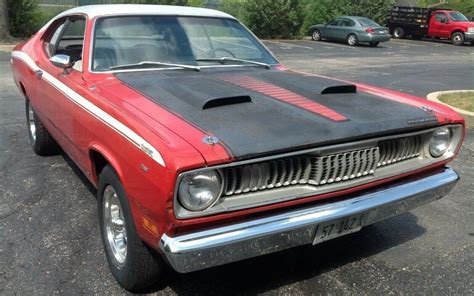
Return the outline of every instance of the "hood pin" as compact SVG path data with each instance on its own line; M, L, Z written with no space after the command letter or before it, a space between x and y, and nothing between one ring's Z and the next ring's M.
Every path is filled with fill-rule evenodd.
M208 136L206 136L202 138L202 142L209 145L213 145L212 146L218 143L219 141L220 140L216 137L207 135Z

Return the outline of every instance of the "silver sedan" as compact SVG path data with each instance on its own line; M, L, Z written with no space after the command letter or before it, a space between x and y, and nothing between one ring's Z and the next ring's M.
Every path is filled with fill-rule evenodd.
M388 28L381 26L374 21L366 17L350 16L343 16L332 20L325 24L314 25L310 27L310 33L313 40L318 41L324 39L338 41L343 41L352 46L358 45L359 43L364 42L369 43L370 46L378 46L380 42L390 41L390 36Z

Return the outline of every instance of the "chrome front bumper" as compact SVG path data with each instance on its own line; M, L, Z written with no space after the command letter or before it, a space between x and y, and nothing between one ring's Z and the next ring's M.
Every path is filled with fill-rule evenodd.
M291 211L285 213L208 230L195 232L174 237L169 237L165 234L161 237L160 248L166 259L175 270L182 273L190 272L224 264L258 256L298 246L313 243L316 227L319 223L328 222L361 213L367 213L370 218L364 221L364 226L383 220L444 197L453 187L460 177L452 168L446 168L430 175L426 175L421 178L402 181L394 184L378 187L372 191L352 195L343 200Z

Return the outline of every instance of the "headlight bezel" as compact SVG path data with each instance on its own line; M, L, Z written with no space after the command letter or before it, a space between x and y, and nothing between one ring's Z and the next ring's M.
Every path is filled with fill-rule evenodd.
M467 32L470 33L474 33L474 27L468 27Z
M448 152L452 144L453 140L452 130L448 127L444 126L438 128L433 131L430 140L428 144L428 148L430 155L434 158L439 158L443 156L447 152ZM438 146L442 146L442 149L435 150L440 147ZM443 136L446 139L442 139Z
M193 171L180 176L179 180L176 187L176 197L177 197L176 201L179 202L182 207L188 211L195 212L201 212L211 207L218 202L221 196L224 189L224 179L221 170L217 169L202 169L204 170ZM189 186L189 179L187 178L192 178L196 179L200 175L204 175L209 173L213 173L217 178L218 185L219 189L209 202L204 205L206 206L200 207L194 207L190 205L191 204L186 202L186 198L181 194L182 186L186 186L184 182L188 182L187 186Z

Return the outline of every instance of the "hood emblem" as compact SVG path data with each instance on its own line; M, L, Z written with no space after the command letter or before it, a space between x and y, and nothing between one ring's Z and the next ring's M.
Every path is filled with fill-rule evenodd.
M219 141L220 140L216 137L207 135L208 136L206 136L202 138L202 142L209 145L213 145L212 146L218 143Z
M433 112L433 109L430 108L426 106L422 106L419 108L426 112L431 112L429 113Z

